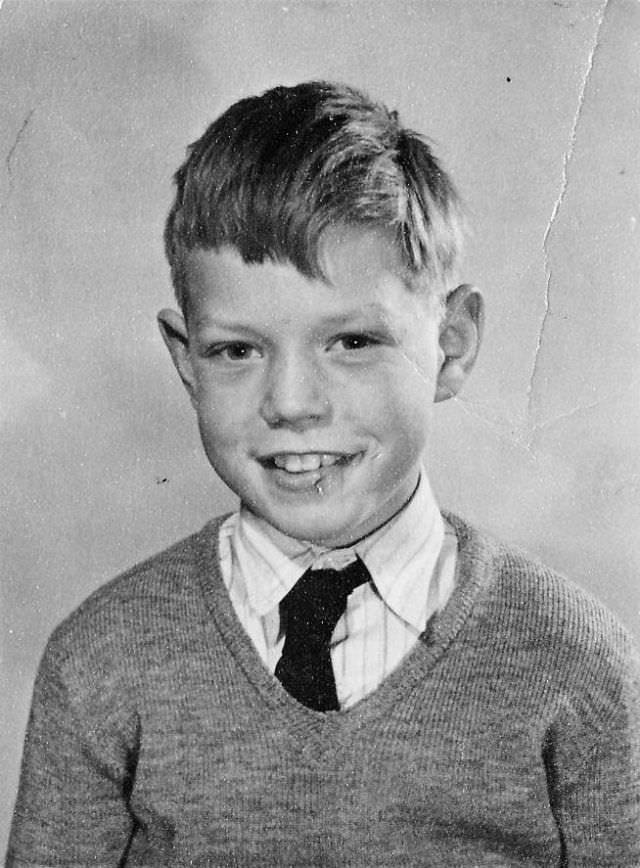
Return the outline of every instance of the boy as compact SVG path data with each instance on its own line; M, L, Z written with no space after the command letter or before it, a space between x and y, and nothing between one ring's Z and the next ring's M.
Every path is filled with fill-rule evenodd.
M456 394L473 364L481 335L482 299L473 287L455 284L461 220L457 192L423 140L358 91L318 81L237 102L204 133L176 175L177 193L166 227L166 246L180 310L159 313L160 329L195 409L205 450L214 469L240 498L240 512L224 517L98 591L52 635L36 684L8 859L8 865L387 866L640 865L640 692L637 658L622 630L599 605L564 580L438 510L422 467L434 403Z

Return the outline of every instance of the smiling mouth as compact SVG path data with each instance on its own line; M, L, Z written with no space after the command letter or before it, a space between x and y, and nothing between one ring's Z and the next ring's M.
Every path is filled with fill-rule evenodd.
M340 465L346 465L352 462L361 453L309 452L300 453L296 452L281 452L259 459L263 466L272 469L276 468L292 474L299 474L316 472L322 469Z

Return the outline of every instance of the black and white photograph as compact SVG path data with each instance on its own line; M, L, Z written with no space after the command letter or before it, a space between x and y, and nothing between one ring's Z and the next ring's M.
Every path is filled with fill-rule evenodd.
M185 868L515 868L639 868L640 852L640 2L631 0L0 0L0 828L0 853L7 868Z

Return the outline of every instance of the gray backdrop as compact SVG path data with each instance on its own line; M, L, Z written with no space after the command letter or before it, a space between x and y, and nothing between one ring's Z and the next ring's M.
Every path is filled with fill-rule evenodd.
M189 142L232 100L276 84L326 76L361 85L400 110L407 122L430 135L468 201L475 230L464 277L485 289L488 305L486 339L478 367L462 397L440 407L428 465L441 503L544 559L599 595L640 639L639 431L640 316L638 218L640 115L640 6L636 0L483 0L212 2L54 2L6 0L0 10L0 422L2 632L0 758L0 852L4 848L34 670L51 628L92 589L125 567L165 546L234 503L205 463L189 406L155 330L154 315L172 296L161 245L162 222L171 196L170 179Z

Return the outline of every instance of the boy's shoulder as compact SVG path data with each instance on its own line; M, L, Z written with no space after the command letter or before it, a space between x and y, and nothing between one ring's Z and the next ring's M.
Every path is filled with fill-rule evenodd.
M547 636L560 633L569 638L587 637L590 633L621 635L625 632L616 618L599 599L577 582L547 565L531 554L516 546L503 542L490 533L479 529L459 516L451 513L444 514L456 533L462 573L487 591L481 595L485 604L501 611L507 622L522 621L538 628L544 626Z
M574 666L583 678L591 676L598 680L620 673L631 665L637 672L638 653L628 633L613 613L588 590L519 548L501 542L488 533L477 529L456 515L445 514L457 534L461 573L464 582L475 585L473 622L481 643L490 642L492 647L500 647L506 657L513 661L528 659L539 661L540 666Z
M221 516L207 523L198 531L182 539L156 554L138 563L96 589L54 630L49 641L49 649L55 648L58 656L77 655L79 647L95 649L101 645L125 648L133 641L137 643L171 625L171 629L178 629L184 620L197 616L203 620L201 578L216 569L219 528L226 516Z

